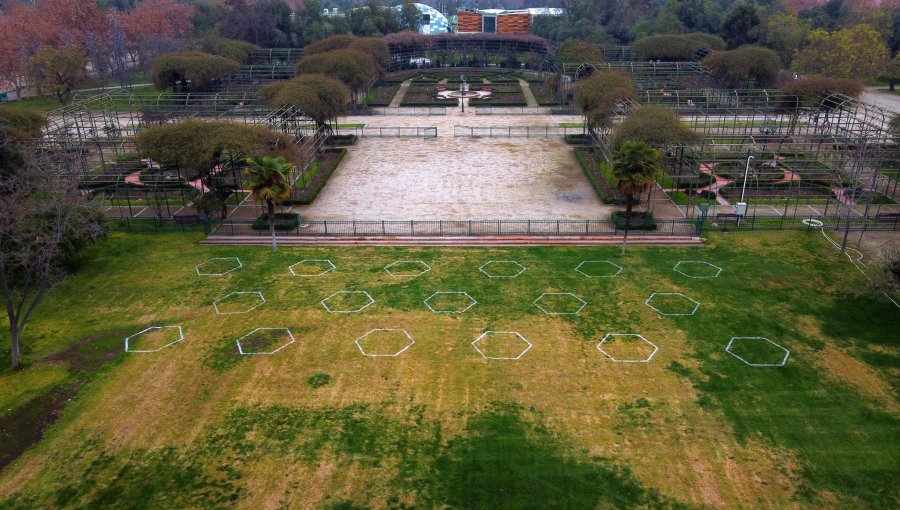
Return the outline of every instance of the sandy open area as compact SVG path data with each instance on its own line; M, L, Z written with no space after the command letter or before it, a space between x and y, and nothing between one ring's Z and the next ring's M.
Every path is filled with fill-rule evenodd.
M439 132L437 139L362 139L349 149L348 155L311 206L296 208L306 219L409 220L546 219L607 219L612 208L601 203L584 175L570 147L559 137L544 139L502 138L453 138L454 125L531 126L555 126L559 122L578 120L572 117L538 116L478 116L449 111L447 116L384 116L347 118L340 121L365 123L369 126L435 126Z

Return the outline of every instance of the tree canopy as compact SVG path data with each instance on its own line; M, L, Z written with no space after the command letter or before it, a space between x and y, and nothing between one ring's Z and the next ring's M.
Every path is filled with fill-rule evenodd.
M154 60L151 66L151 76L155 87L161 90L171 86L185 90L198 90L215 80L236 72L241 67L239 62L219 56L193 51L191 52L174 53L161 55Z
M334 35L312 43L305 46L304 51L306 55L310 55L329 52L339 49L344 49L350 46L354 39L353 35L342 34Z
M830 32L820 29L810 32L807 45L797 53L793 65L796 70L807 73L828 75L859 80L865 83L870 83L883 73L887 64L888 50L879 33L870 25L858 25L853 27Z
M594 63L599 62L603 62L605 58L603 50L599 46L583 40L573 39L569 39L560 43L559 48L558 57L560 63L582 63L589 62Z
M700 139L700 135L693 131L682 122L674 111L664 107L647 105L634 108L623 121L615 127L613 137L613 146L615 150L623 145L625 141L636 141L643 142L654 148L660 149L672 145L687 144L695 142Z
M781 68L781 62L777 53L771 49L754 46L743 46L734 50L714 52L701 61L701 65L706 69L725 86L736 88L750 88L769 87L775 83Z
M200 40L200 48L202 51L244 64L248 62L250 55L261 49L257 45L240 40L230 39L222 37L211 37Z
M313 120L321 128L326 128L328 122L347 113L350 93L347 87L336 79L320 74L308 74L286 81L273 83L260 89L259 94L268 100L272 105L277 107L289 105L297 107Z
M223 121L202 121L190 119L176 123L159 125L146 128L135 138L135 143L140 153L160 163L177 165L190 172L188 178L205 178L220 161L221 156L227 153L232 156L241 158L259 154L278 154L290 151L293 145L283 136L264 127Z
M587 128L592 133L609 126L614 118L617 105L627 99L635 97L636 93L635 84L629 76L621 72L609 70L599 70L594 72L588 77L575 84L575 97L576 103L581 109L585 118Z
M61 49L51 46L42 46L35 54L29 63L29 72L40 93L52 93L62 105L67 104L73 95L76 87L87 79L87 72L86 68L88 61L84 48L79 45L74 45L68 48Z
M332 77L344 83L350 88L352 101L356 104L367 85L374 79L380 75L380 69L373 56L359 50L350 48L334 50L329 52L310 55L305 57L297 63L296 70L298 74L320 74Z
M781 89L786 95L793 96L803 102L812 102L816 103L820 101L830 94L837 93L852 97L857 97L863 92L864 88L863 84L855 80L828 76L812 75L808 75L795 80L789 80L782 84Z
M689 60L696 57L699 50L706 49L720 51L726 48L725 41L715 35L697 32L689 34L673 34L657 35L643 38L633 42L632 47L641 57L646 59L670 61Z

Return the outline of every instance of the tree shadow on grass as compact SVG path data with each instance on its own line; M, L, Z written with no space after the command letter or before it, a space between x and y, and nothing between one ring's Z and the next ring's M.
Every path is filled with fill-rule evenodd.
M526 420L524 409L511 404L496 404L474 417L466 427L466 435L451 441L435 461L433 479L435 486L434 500L457 508L524 509L565 508L569 509L606 507L617 508L652 507L676 507L681 505L667 501L654 491L643 488L628 470L602 458L584 458L563 443L559 437L540 423Z

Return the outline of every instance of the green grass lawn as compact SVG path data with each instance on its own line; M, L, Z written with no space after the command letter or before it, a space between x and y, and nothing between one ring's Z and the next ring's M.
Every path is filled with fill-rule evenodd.
M195 234L118 234L88 249L70 277L53 289L25 332L25 367L0 370L0 426L17 417L31 424L57 404L66 408L41 441L0 472L0 509L137 507L472 508L624 508L791 507L896 508L900 473L898 339L900 316L892 304L859 294L864 279L814 231L713 235L702 248L632 248L622 257L618 247L466 248L281 248L205 246ZM724 350L734 336L768 338L791 352L784 367L751 367ZM659 349L648 363L615 363L596 348L608 333L639 333ZM151 353L123 353L124 338L153 326L182 326L185 340ZM661 315L643 303L654 293L680 293L700 303L695 315ZM724 268L717 278L694 279L672 270L682 260L702 260ZM239 257L242 266L222 276L199 276L194 267L212 258ZM490 278L478 268L491 261L516 261L526 269L515 277ZM174 327L129 340L137 348L156 349L178 338ZM628 336L607 347L622 358L646 356L650 347ZM0 428L0 458L35 429ZM734 347L743 356L768 360L782 351L769 345L747 344ZM337 309L357 309L369 303L365 296L340 291L367 292L375 301L358 313L327 313L320 300ZM531 346L511 334L489 334L479 340L480 349L497 359L485 359L470 345L486 331L518 332ZM519 270L508 262L485 266L487 273L510 276ZM684 313L684 303L668 296L652 303ZM236 264L219 259L200 272L225 272ZM235 341L245 348L276 354L238 356ZM398 260L395 277L382 269Z

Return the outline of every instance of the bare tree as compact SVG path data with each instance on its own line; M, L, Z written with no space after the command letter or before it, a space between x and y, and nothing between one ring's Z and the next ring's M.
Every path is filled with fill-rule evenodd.
M24 328L52 285L64 276L66 263L82 246L99 238L105 233L103 217L95 203L77 190L75 176L70 166L41 163L26 157L25 164L13 169L4 169L0 177L0 284L9 321L12 367L21 364L21 339Z

